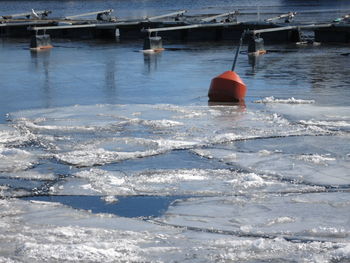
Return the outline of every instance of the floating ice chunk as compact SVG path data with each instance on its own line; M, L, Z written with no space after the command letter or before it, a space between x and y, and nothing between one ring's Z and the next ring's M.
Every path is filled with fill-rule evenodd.
M349 218L349 194L333 191L314 195L307 192L325 191L327 186L348 186L349 150L346 133L337 131L349 127L348 107L320 107L316 104L292 101L274 101L260 106L261 112L248 107L244 112L236 107L212 107L161 105L100 105L67 107L26 111L14 114L12 120L13 128L0 128L0 143L4 158L0 164L13 168L18 160L24 163L37 163L41 157L48 158L52 156L63 163L80 166L102 165L97 169L81 169L74 166L68 173L74 174L52 185L48 194L97 195L103 195L106 202L113 201L115 195L187 195L192 197L174 202L164 217L156 221L128 220L104 214L95 215L56 204L22 202L18 200L0 200L1 227L0 256L8 255L21 261L77 261L106 262L115 260L147 262L192 261L204 262L217 261L282 261L289 258L302 262L310 261L329 262L338 257L345 260L349 258L348 249L344 244L350 240L350 230L343 218ZM179 149L187 149L203 157L212 159L208 165L227 169L202 169L202 162L185 169L175 169L164 163L163 169L152 169L152 158L109 165L103 168L104 164L145 157ZM42 174L26 169L32 167L23 165L25 171L10 171L14 178L49 180L55 178L54 174ZM0 194L5 197L18 195L7 186L0 188ZM16 147L23 141L33 143L25 145L25 149ZM33 151L34 146L42 148L48 155L43 154L37 150ZM296 239L302 242L288 242L281 237ZM334 136L312 136L328 134L331 129ZM216 165L216 160L227 163Z
M118 153L104 150L105 149L93 149L91 150L81 150L73 151L66 153L56 154L55 157L59 160L65 163L78 166L83 166L81 167L87 166L102 165L104 164L118 161L119 155Z
M282 236L304 240L312 239L317 240L333 240L346 241L350 240L350 227L344 224L343 218L348 218L350 215L350 211L339 204L349 201L349 195L346 193L328 193L302 194L306 201L303 203L295 203L292 199L298 196L294 194L284 195L273 195L232 197L226 198L218 197L196 198L188 199L177 202L171 206L162 218L162 221L168 224L186 227L193 227L207 231L212 230L244 235L251 236L249 235L257 236L266 234L270 236ZM316 206L314 200L319 200Z
M321 120L316 120L310 119L312 120L300 120L299 122L302 124L312 126L317 126L333 128L346 128L350 127L350 121L341 121L327 120L329 121Z
M196 149L192 150L192 152L202 157L209 158L207 159L212 159L214 158L226 163L231 163L236 162L237 158L237 153L236 153L231 150L220 149L216 149L210 148L212 149Z
M211 159L214 157L211 154L210 150L200 149L194 149L190 151L202 157L209 158L207 159Z
M118 198L114 197L116 196L108 195L110 196L104 196L100 198L105 201L106 203L110 203L109 204L118 202Z
M248 137L245 137L241 135L233 133L222 133L224 134L217 135L211 138L208 138L210 142L214 144L225 143L241 139L245 138L248 139Z
M209 262L213 260L226 262L261 261L283 261L287 258L302 262L314 261L319 262L328 262L334 259L347 259L349 255L349 249L346 243L336 242L289 242L282 238L240 237L234 235L216 234L201 228L197 229L175 228L171 226L154 224L150 221L137 220L99 214L95 215L84 211L75 210L58 204L25 202L14 199L10 200L0 200L0 212L2 216L0 224L2 230L0 242L0 252L5 262L11 262L14 257L16 261L51 262L113 262L117 261L128 262L170 262L174 261ZM218 217L211 217L213 210L205 210L210 214L205 218L208 223ZM219 207L226 203L218 203ZM186 217L183 213L180 217ZM193 224L199 223L194 220Z
M21 145L30 140L31 138L30 134L24 131L21 131L11 127L1 124L0 125L0 147L1 145L8 146L16 146Z
M310 155L302 155L296 156L296 159L300 160L317 164L322 164L327 166L328 164L328 162L335 162L336 160L336 158L330 156L329 154L327 155L312 154Z
M282 125L282 124L287 126L291 124L290 123L289 121L278 114L277 113L273 113L271 117L271 122L274 123L281 125Z
M192 181L200 181L207 180L209 179L209 175L207 170L193 169L187 170L183 169L185 170L164 171L166 170L160 171L153 171L142 173L141 172L139 180L140 182L143 178L148 183L163 183L170 184L179 182ZM223 171L217 171L219 173Z
M177 113L177 115L173 117L177 119L190 119L202 117L206 115L206 112L202 110L205 108L201 107L183 107L175 105L165 104L167 105L161 104L163 105L155 105L152 107L156 110L162 110L169 111Z
M313 155L296 155L277 153L270 156L264 156L248 153L241 153L237 155L237 163L244 167L251 169L257 172L267 173L277 175L286 178L294 179L300 182L311 183L323 185L341 185L343 184L348 185L349 181L346 171L349 163L344 160L337 160L334 158L317 154Z
M177 121L171 120L151 120L133 119L129 119L130 123L138 124L151 127L152 128L156 129L169 128L177 126L181 126L184 124L182 123Z
M266 225L270 226L275 224L279 224L288 223L295 222L295 218L291 217L279 217L274 219L273 219L269 221Z
M76 166L91 166L123 161L129 159L141 158L179 149L189 149L194 147L225 143L247 139L255 139L274 136L286 136L304 134L312 134L316 132L303 125L292 123L282 116L276 113L272 113L247 111L243 113L234 107L186 107L163 105L133 105L132 107L123 105L96 105L94 106L80 106L41 110L26 111L13 114L13 121L19 129L29 131L32 137L33 142L47 150L59 161ZM177 119L188 113L197 113L193 118L183 119L181 123ZM138 118L134 118L136 111ZM234 120L236 125L231 125Z
M54 155L57 159L65 163L81 167L86 167L98 165L102 165L110 163L117 162L129 159L141 158L142 157L154 155L159 153L157 151L135 152L117 152L109 151L99 148L101 149L94 149L80 150L63 153Z
M339 244L340 248L337 249L331 253L334 259L336 259L340 261L345 261L343 262L349 261L350 257L350 244Z
M99 142L95 142L95 144L85 144L76 146L77 150L56 154L53 156L57 159L65 163L78 166L85 167L97 165L102 165L110 163L123 161L125 160L146 157L159 154L176 149L188 149L198 144L190 141L166 139L150 140L139 138L124 138L125 146L124 144L125 150L127 150L128 142L136 144L143 144L144 147L142 151L117 151L107 150L103 148L95 148L99 146L103 146L108 147L107 143L103 141Z
M238 175L237 173L237 178L231 180L229 183L232 183L232 186L237 187L239 184L242 189L249 189L251 190L255 188L260 188L267 185L272 184L272 183L265 180L259 176L253 173L239 173Z
M271 151L265 150L261 150L257 153L259 153L259 155L266 156L273 154Z
M50 131L54 131L58 130L62 132L85 131L95 131L96 129L95 127L91 126L81 126L53 125L45 125L45 124L48 120L44 118L42 119L37 119L33 120L25 119L20 119L16 120L18 126L20 123L20 125L29 129L32 131L39 132ZM61 121L56 119L55 122L58 123ZM67 122L70 120L66 120Z
M349 180L347 170L350 168L347 156L341 156L340 151L338 158L333 156L337 153L331 154L303 154L301 155L286 153L277 149L270 151L262 150L243 152L233 152L233 150L227 149L214 149L208 148L204 150L192 150L197 154L203 157L213 159L213 158L226 163L238 165L244 169L253 171L258 174L263 174L271 176L270 179L279 178L294 180L302 183L322 185L349 185ZM320 150L321 144L318 144L319 148L316 150Z
M5 176L9 178L13 178L31 180L53 180L57 179L57 176L55 174L51 173L42 173L35 171L31 170L28 170L24 171L16 171L16 173L6 173Z
M13 148L5 148L1 146L0 147L0 172L4 172L19 171L27 169L35 165L38 161L37 157L31 153L27 151Z
M349 111L349 107L339 106L327 107L314 104L291 105L289 104L280 104L278 105L270 104L265 107L269 110L273 112L284 116L288 116L288 119L297 122L302 123L305 125L329 127L339 127L343 126L345 127L349 127L350 118Z
M261 100L257 100L253 102L258 103L277 103L294 104L312 104L316 102L314 100L310 100L296 99L293 97L286 99L277 99L272 96L271 97L267 97Z
M230 249L220 254L216 259L218 262L247 262L245 261L254 262L286 262L288 258L293 258L294 261L299 262L329 262L333 258L330 254L335 251L337 245L327 242L293 243L281 238L268 239L262 238L237 240L226 238L215 240L208 240L209 245L215 247L218 249L226 247L230 247ZM325 252L327 251L332 251L329 253Z
M80 186L85 190L91 191L92 190L98 193L102 194L111 195L115 194L122 195L126 195L134 193L134 192L127 179L125 174L121 172L107 172L103 170L99 169L92 169L84 171L78 172L75 176L79 178L82 178L89 182L88 184L84 183Z
M75 194L86 195L182 195L231 194L232 192L247 193L251 191L267 192L276 189L292 189L293 187L282 182L274 181L269 181L256 174L233 171L226 169L197 169L157 170L149 170L130 173L126 173L115 171L108 171L101 169L94 168L76 173L74 177L66 179L62 189L56 186L51 189L51 193L58 194L71 195Z
M31 191L24 189L14 189L10 187L6 186L0 186L0 197L2 198L13 198L27 196L32 194L32 191Z
M6 197L7 195L7 193L9 189L9 187L2 185L0 185L0 197Z
M41 205L42 206L57 207L61 207L61 204L57 202L50 202L35 200L30 200L29 202L33 204Z
M337 228L335 227L316 227L311 229L307 232L311 235L319 236L323 237L340 238L345 238L349 237L349 230L347 230L342 227Z
M265 185L266 182L259 177L251 174L239 173L223 169L216 170L204 169L185 169L181 170L173 170L175 171L159 170L139 173L138 176L132 176L137 180L133 182L135 190L142 192L148 192L152 191L155 193L167 192L165 193L199 194L230 193L233 191L237 191L247 189L255 189Z

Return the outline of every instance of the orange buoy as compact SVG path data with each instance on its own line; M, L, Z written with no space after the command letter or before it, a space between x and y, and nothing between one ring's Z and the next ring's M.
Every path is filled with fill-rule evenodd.
M212 79L208 93L210 103L211 102L239 102L243 100L246 94L246 90L247 90L246 86L238 75L234 71L236 64L240 48L242 44L246 31L244 31L241 36L239 44L237 48L234 60L231 71L227 71L216 77Z
M246 90L247 90L246 86L238 75L233 71L227 71L212 79L208 94L209 98L209 101L223 102L227 102L242 101L246 94Z

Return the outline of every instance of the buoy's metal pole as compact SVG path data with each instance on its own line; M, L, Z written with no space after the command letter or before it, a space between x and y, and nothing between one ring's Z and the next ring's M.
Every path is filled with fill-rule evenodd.
M240 49L243 42L243 39L246 33L246 31L244 31L241 36L238 47L237 48L235 56L232 67L232 71L234 71L236 64Z

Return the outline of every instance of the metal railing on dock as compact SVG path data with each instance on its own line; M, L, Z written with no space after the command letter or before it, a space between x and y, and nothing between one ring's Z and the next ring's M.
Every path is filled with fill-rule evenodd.
M170 27L154 28L144 29L141 31L145 32L150 33L165 31L180 30L188 29L201 28L220 27L224 26L237 25L241 23L235 22L227 22L229 23L224 22L221 22L217 23L213 23L207 24L209 23L197 24L181 26Z
M80 17L84 17L88 16L101 14L106 13L112 13L113 11L113 9L107 9L109 10L104 10L91 12L79 14L70 16L66 16L65 19L70 20Z
M180 10L180 11L169 13L163 15L148 17L144 17L143 20L150 21L154 21L159 19L171 17L176 16L180 16L187 12L187 10Z
M279 42L288 41L296 42L301 30L314 30L317 37L326 34L326 37L318 38L327 41L332 41L349 42L350 36L350 23L347 23L348 15L342 17L342 22L303 24L298 24L273 23L273 21L283 18L288 18L295 15L295 12L291 12L260 21L251 22L237 21L237 17L242 14L237 11L233 11L220 14L203 17L203 15L191 16L185 15L188 10L181 10L164 14L144 17L137 19L121 19L110 16L114 9L108 9L104 10L96 11L53 19L44 19L34 18L31 16L34 11L25 13L4 16L0 17L0 36L32 36L34 31L36 35L49 30L54 30L51 36L58 37L87 38L110 37L120 36L120 38L135 39L144 38L147 33L149 37L156 36L159 31L162 38L170 40L208 41L212 40L216 41L221 40L238 40L241 33L245 30L249 30L249 34L255 35L266 34L266 41L271 41ZM78 19L82 17L92 16L97 15L94 19ZM49 11L36 11L36 14ZM281 31L287 31L287 33L277 33ZM183 31L177 33L169 31ZM19 18L23 16L28 18Z
M290 30L309 29L323 28L330 27L334 24L329 23L327 24L319 24L303 25L291 26L279 27L263 29L255 30L251 30L250 32L254 34L258 34L265 33L281 31Z

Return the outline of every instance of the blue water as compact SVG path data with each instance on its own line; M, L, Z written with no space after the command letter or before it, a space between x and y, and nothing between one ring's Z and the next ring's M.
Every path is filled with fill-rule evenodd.
M1 80L0 119L2 123L6 120L6 113L31 108L46 108L79 104L100 104L167 103L184 105L194 104L207 105L207 93L211 79L231 67L235 45L231 43L172 45L165 43L165 47L181 49L174 51L166 51L159 54L145 55L138 51L142 48L142 42L104 42L96 40L88 41L53 40L54 49L32 54L28 49L28 40L11 40L3 39L0 48L0 76ZM248 86L247 103L257 98L272 96L314 99L321 104L344 105L348 103L350 81L348 77L349 57L341 54L348 52L348 47L339 45L314 47L300 47L289 45L266 46L266 49L273 51L258 59L254 68L245 54L240 55L236 71ZM247 50L245 45L241 50Z
M89 210L93 213L108 213L126 217L159 217L165 212L171 203L178 199L184 199L189 197L183 196L133 196L129 197L117 196L116 203L107 203L101 199L101 196L37 196L35 197L31 197L21 198L24 200L30 200L52 202L58 202L76 209L82 209Z
M137 41L117 43L113 41L76 41L53 39L54 50L32 54L28 49L29 39L0 39L0 86L2 95L0 99L0 122L5 122L5 113L22 109L35 108L46 108L67 105L105 103L144 103L205 104L207 91L211 78L231 67L235 43L212 44L164 45L170 48L179 48L181 50L154 55L144 55L138 52L142 46L142 42ZM267 47L281 52L272 53L260 59L259 63L253 71L247 57L243 55L239 58L238 72L248 84L248 98L273 95L312 97L320 96L322 103L345 104L349 81L346 76L350 58L339 54L349 51L347 46L324 46L313 48L299 48L292 45L286 46ZM257 6L263 10L273 10L279 13L294 11L338 9L338 13L326 13L322 12L319 18L326 14L332 19L346 13L350 6L349 1L289 1L285 0L253 1L150 1L23 1L0 1L0 14L21 13L32 8L53 10L53 15L61 16L111 8L115 9L118 16L127 17L133 14L138 17L151 13L160 14L172 10L186 9L191 10L201 10L205 13L220 12L230 7L244 7L254 11ZM302 19L315 15L307 14L301 15ZM292 53L282 53L288 50Z

